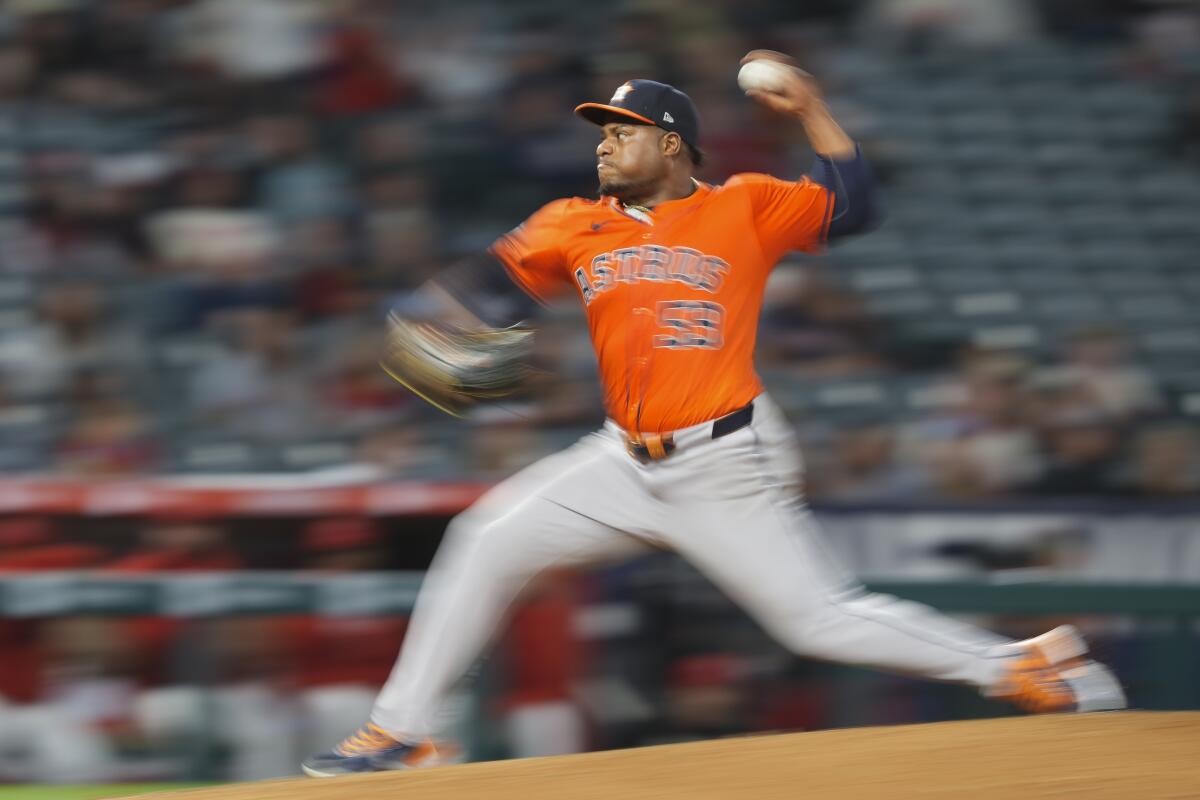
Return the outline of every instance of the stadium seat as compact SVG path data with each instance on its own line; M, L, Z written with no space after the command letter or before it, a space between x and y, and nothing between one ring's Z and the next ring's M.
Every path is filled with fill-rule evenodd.
M1003 273L994 269L972 265L965 265L961 268L952 267L926 270L924 274L929 286L945 292L966 292L1004 289L1011 283Z
M1119 317L1129 322L1148 321L1160 322L1168 320L1195 321L1195 310L1190 303L1176 294L1159 293L1157 294L1139 294L1123 296L1115 299L1115 307Z
M1034 296L1046 293L1059 293L1072 294L1077 292L1086 285L1083 273L1076 271L1073 266L1048 260L1043 263L1024 264L1006 271L1008 279L1013 288Z
M278 467L274 459L249 443L237 440L203 439L179 442L172 456L173 471L203 473L219 472L226 473L237 473L274 470Z
M1015 322L1008 324L980 325L972 330L969 339L972 345L980 349L1029 352L1038 350L1045 344L1046 336L1037 325L1026 322Z
M1134 265L1124 270L1118 271L1096 271L1089 276L1088 283L1091 287L1115 296L1122 296L1129 293L1140 292L1165 292L1171 289L1170 282L1144 266Z
M1142 331L1138 337L1138 343L1142 349L1150 358L1169 359L1180 357L1194 360L1195 364L1200 364L1200 327L1194 325L1190 326L1176 326L1153 330Z
M349 464L353 459L353 449L347 441L323 439L288 444L279 449L279 462L285 470L310 470Z
M953 312L961 317L988 318L1021 316L1025 310L1024 300L1019 293L1006 290L996 290L955 294L948 301Z
M908 264L897 264L892 266L865 267L849 271L849 283L854 289L863 292L892 291L919 287L923 281L921 273Z
M873 315L888 317L916 317L931 314L939 310L941 304L937 295L931 292L919 290L873 293L866 298L866 306Z
M1095 321L1103 320L1112 310L1100 295L1074 291L1054 293L1039 293L1032 296L1031 304L1035 314L1048 320L1076 322Z

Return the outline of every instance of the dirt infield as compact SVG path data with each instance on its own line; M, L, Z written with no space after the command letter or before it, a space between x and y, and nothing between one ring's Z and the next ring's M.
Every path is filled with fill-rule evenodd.
M322 780L301 779L142 795L142 800L330 800L341 798L360 800L446 800L450 798L606 800L637 798L696 800L827 798L842 800L866 798L1043 798L1200 798L1200 712L1124 712L1120 713L1011 718L918 725L852 729L735 739L560 757L473 764L429 770Z

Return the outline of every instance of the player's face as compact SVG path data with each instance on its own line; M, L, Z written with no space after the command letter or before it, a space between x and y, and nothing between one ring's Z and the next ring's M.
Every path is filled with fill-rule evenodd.
M614 196L629 203L648 194L667 176L668 162L662 151L663 130L654 126L632 123L614 122L602 126L603 138L597 148L597 171L601 193Z

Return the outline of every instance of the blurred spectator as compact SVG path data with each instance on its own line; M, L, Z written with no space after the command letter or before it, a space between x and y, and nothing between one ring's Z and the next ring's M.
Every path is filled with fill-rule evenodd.
M241 568L243 561L230 546L220 522L203 513L185 509L163 510L158 516L147 521L140 533L138 547L104 565L106 571L118 573L176 572L227 570ZM188 628L185 622L172 618L148 616L128 620L124 623L143 685L152 686L159 685L173 677L181 654L182 637Z
M294 775L295 769L294 742L299 721L291 691L287 642L280 632L276 616L227 617L218 621L207 631L209 647L215 657L215 687L207 698L213 710L216 740L228 754L227 773L237 780L256 780ZM196 726L197 719L193 717L183 721L186 726Z
M492 126L496 129L495 154L509 178L498 188L509 207L536 208L557 196L590 195L594 193L596 180L594 163L588 158L598 143L595 132L562 110L572 107L572 88L563 74L566 64L545 72L523 76L507 89Z
M1169 74L1186 70L1190 59L1200 48L1200 13L1193 4L1163 3L1148 3L1144 16L1131 18L1130 32L1135 55L1142 57Z
M91 476L105 476L144 473L157 465L160 454L152 440L149 422L143 412L128 398L129 388L110 376L92 372L77 376L72 397L71 419L57 447L57 466L66 473Z
M1194 165L1200 164L1200 89L1193 88L1185 91L1175 112L1170 138L1168 145L1180 157L1189 161Z
M1024 0L874 0L867 3L862 15L863 24L897 45L914 49L922 49L938 45L956 45L964 47L994 46L1026 42L1036 37L1039 23L1032 4Z
M25 400L14 397L9 387L17 379L0 371L0 472L35 469L42 465L49 439L55 430L55 408L48 403L31 399Z
M61 539L53 522L45 517L13 517L0 520L0 573L23 573L47 570L73 570L95 566L103 558L103 551L95 546L69 542ZM43 671L44 655L38 639L39 623L34 620L0 619L0 699L18 703L32 702L40 696L44 689Z
M21 397L45 399L54 394L65 394L77 374L89 370L112 371L128 370L140 365L144 357L140 342L127 321L115 319L108 309L109 299L103 295L99 285L89 282L66 281L47 287L40 299L37 318L31 325L13 330L0 340L0 366L10 377L11 385L19 390Z
M296 340L294 318L289 313L265 309L245 309L228 312L223 321L228 335L225 352L206 363L193 377L191 388L192 407L202 424L228 432L267 440L301 436L310 432L313 415L312 400L305 373L308 366L299 358L300 343Z
M383 209L372 213L367 220L369 274L374 285L384 292L383 308L404 311L410 307L411 291L441 270L443 263L437 248L436 226L427 207ZM414 309L408 313L419 313L420 309Z
M662 12L645 7L625 9L616 14L606 45L595 52L594 70L604 76L625 76L605 88L609 93L627 78L646 77L677 86L686 75L679 69L671 46L675 38L670 19Z
M452 117L468 117L476 113L475 105L485 101L510 79L510 67L504 57L505 37L496 35L496 29L488 25L498 23L499 6L475 6L471 14L435 15L421 13L414 7L402 14L397 23L407 29L406 46L396 57L407 72L416 79L423 94L435 101L438 108Z
M819 269L782 267L772 277L765 302L760 349L762 361L784 367L804 376L844 376L879 370L885 365L878 348L873 345L876 324L867 313L860 298L830 282Z
M204 626L196 626L190 643L201 662L192 669L203 669L203 682L189 683L179 682L143 689L135 700L135 720L138 732L160 748L166 745L193 756L196 747L215 745L222 758L221 772L237 780L254 780L291 775L294 770L293 746L297 722L291 699L286 695L284 642L280 640L275 618L254 616L221 619Z
M256 212L218 209L197 208L159 212L149 220L147 227L154 251L161 264L173 272L173 304L177 306L172 316L189 329L202 328L224 311L258 307L278 308L284 305L286 298L275 261L279 247L277 231L265 216Z
M528 388L518 402L536 399L537 409L535 413L537 424L542 427L598 426L602 421L602 405L595 383L595 359L586 331L586 323L573 307L563 315L543 319L534 340L533 370Z
M68 275L74 278L84 277L111 278L127 274L132 268L131 254L124 245L121 229L108 227L119 210L121 198L114 196L111 190L98 184L89 173L90 159L83 152L65 149L32 155L27 163L30 200L23 222L13 229L18 240L5 243L5 266L8 271L39 275Z
M280 692L282 648L272 618L251 617L224 619L205 624L164 617L144 617L128 620L123 626L131 662L136 666L139 689L132 712L135 729L153 742L189 746L205 737L213 736L233 754L227 773L240 779L251 780L290 774L294 768L290 746L293 722ZM220 523L199 510L165 509L149 521L140 536L140 547L106 566L112 572L206 572L239 569L244 563L230 545ZM201 679L219 684L211 692L188 683ZM216 729L206 730L207 720L211 720Z
M1071 496L1105 493L1113 488L1115 481L1115 469L1121 443L1120 428L1110 416L1099 410L1078 409L1061 413L1050 420L1042 432L1045 452L1045 468L1035 484L1036 491L1043 494Z
M331 374L324 383L321 398L331 426L347 430L361 430L396 420L398 415L414 406L415 399L379 368L378 362L380 345L378 334L353 336L336 350L332 362Z
M107 564L105 570L118 572L183 571L226 570L242 567L242 561L229 544L220 521L205 512L182 508L163 510L147 522L140 535L139 547Z
M31 87L32 79L36 76L38 64L29 48L11 40L0 44L0 104L5 107L6 116L13 111L11 105L20 101Z
M1148 372L1133 363L1130 345L1126 336L1112 328L1098 327L1081 331L1070 338L1067 350L1066 363L1069 370L1074 373L1091 394L1101 410L1117 419L1125 419L1157 410L1161 404Z
M127 639L127 630L115 619L92 617L60 617L43 623L43 636L47 649L47 690L44 703L59 712L69 725L97 734L95 739L113 747L119 739L132 736L134 695L136 688L134 657L136 652Z
M281 622L281 633L287 643L292 680L299 691L304 721L304 741L310 747L323 747L350 734L369 716L377 692L389 675L408 624L404 617L363 614L341 614L334 616L321 614L292 617ZM305 561L303 568L322 573L348 573L386 570L388 564L386 544L377 525L365 516L317 519L305 526L300 543Z
M466 464L472 475L487 478L497 478L511 474L536 460L539 451L536 432L521 422L519 417L509 415L507 419L500 418L481 424L474 428L470 440L470 450ZM505 415L509 413L498 409L496 415Z
M192 58L209 62L230 79L277 86L279 82L306 72L316 65L320 56L314 23L321 5L310 0L258 0L248 3L237 0L200 0L184 5L187 16L186 44Z
M1027 363L1011 355L985 352L968 356L963 371L968 397L958 412L915 428L916 439L906 444L916 451L912 454L930 470L932 480L939 490L951 496L994 495L1011 491L1032 481L1041 470L1036 439L1025 421Z
M339 218L351 211L351 200L346 176L336 163L325 158L318 149L314 124L304 117L297 115L257 117L250 124L250 136L262 161L260 167L263 171L257 192L259 205L270 213L284 229L314 218L328 217Z
M1193 424L1176 423L1158 425L1143 431L1135 437L1133 448L1133 460L1127 488L1133 495L1142 497L1195 498L1200 491L1200 432Z
M832 456L817 470L809 472L806 481L807 492L812 496L847 501L879 501L909 499L927 495L931 487L926 476L914 465L900 461L896 431L887 424L875 423L862 425L837 431L832 449Z
M110 782L116 775L116 760L108 735L127 726L132 706L132 685L123 671L123 645L114 621L96 618L59 618L44 622L39 631L48 662L45 692L37 702L15 707L0 697L0 776L17 782L60 783Z
M507 690L501 700L510 754L517 758L568 754L586 750L584 722L575 699L575 683L581 676L585 658L584 648L575 631L574 621L578 605L574 576L566 571L541 575L526 591L516 609L502 646L506 670Z
M323 321L345 322L354 318L367 301L357 285L359 277L354 268L352 246L344 223L334 218L315 218L296 227L291 237L289 267L297 273L293 289L293 306L301 317L301 323L308 324Z
M72 649L74 670L66 673L64 627L70 623L27 619L0 619L0 777L6 780L46 782L72 782L104 780L111 776L112 755L98 727L123 717L120 686L113 686L115 695L97 683L99 706L76 693L89 694L82 668L99 680L98 667L115 665L120 639L108 638L112 646L95 651L104 663L91 659L80 660L80 648ZM79 569L95 566L103 557L102 549L61 539L53 522L44 517L15 517L0 520L0 573ZM90 629L106 637L115 626L98 619ZM80 647L98 640L77 629ZM100 713L89 720L78 716ZM101 698L117 701L115 705Z
M316 87L318 108L327 113L338 115L357 115L386 110L417 101L418 88L392 66L388 36L392 34L389 18L367 2L344 2L334 12L336 18L326 38L324 63Z
M0 519L0 572L14 572L81 569L97 565L103 556L103 550L93 545L67 541L61 538L54 522L47 517L11 517ZM7 676L8 672L0 671L0 676Z
M366 469L366 474L375 477L429 475L431 465L444 464L448 456L446 448L434 446L425 436L419 427L411 424L402 424L369 431L359 441L355 449L355 459L358 465Z
M748 675L747 663L735 654L718 651L685 656L671 663L664 694L665 708L660 727L645 744L661 744L726 737L744 732L750 699L745 680Z

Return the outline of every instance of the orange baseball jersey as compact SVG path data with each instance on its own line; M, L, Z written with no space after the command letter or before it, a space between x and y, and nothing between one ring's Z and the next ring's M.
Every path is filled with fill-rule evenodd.
M607 414L628 432L667 432L721 417L749 403L763 389L752 360L765 283L772 268L788 250L811 250L824 243L833 203L832 192L806 178L794 183L759 174L738 174L722 185L699 184L691 196L660 204L651 210L625 206L613 197L561 199L547 204L490 248L517 284L542 302L572 287L584 304L599 367Z

